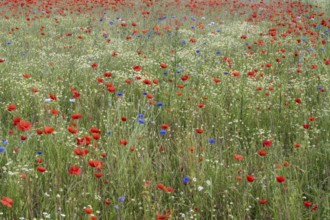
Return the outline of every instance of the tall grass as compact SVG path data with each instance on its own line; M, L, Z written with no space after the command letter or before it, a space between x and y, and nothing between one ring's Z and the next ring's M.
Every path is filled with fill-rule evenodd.
M329 130L330 125L329 68L325 59L330 59L329 34L325 26L318 26L323 19L329 19L328 2L307 2L322 7L310 7L306 4L266 2L262 5L255 1L217 1L221 6L212 5L214 1L197 2L194 9L184 6L189 2L157 2L147 8L146 2L116 4L115 9L91 0L88 4L54 1L51 9L43 3L22 7L13 3L1 6L2 13L0 43L0 75L0 122L1 144L0 163L1 195L0 219L231 219L327 219L330 214L329 198L330 174ZM17 117L31 123L31 129L25 131L12 120ZM269 33L270 28L276 28L276 37ZM10 206L4 197L10 197L14 202ZM81 119L72 119L73 114L81 114ZM16 110L7 109L10 104L16 104ZM79 167L81 171L72 171L72 165ZM308 17L324 12L323 16ZM283 175L285 182L277 180Z

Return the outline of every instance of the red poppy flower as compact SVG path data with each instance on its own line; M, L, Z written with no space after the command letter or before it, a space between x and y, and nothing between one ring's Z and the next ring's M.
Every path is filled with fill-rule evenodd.
M314 204L311 210L313 212L317 211L318 209L318 205L316 204Z
M100 131L97 127L92 127L90 130L91 133L99 133L100 135L101 131L101 129Z
M90 208L89 207L85 208L85 213L88 214L92 214L93 212L94 211Z
M156 186L156 188L161 190L165 190L166 186L164 184L160 183L159 182Z
M266 156L267 154L268 153L264 150L258 150L257 153L261 156Z
M195 38L190 38L189 42L190 41L192 43L196 43L197 41L197 39Z
M167 124L162 124L161 127L162 129L166 130L170 128L171 127Z
M110 92L115 92L116 91L116 87L114 86L111 86L107 87L107 90Z
M304 204L305 207L309 207L313 205L314 204L310 201L305 201Z
M196 129L196 132L199 134L201 134L205 131L202 129Z
M313 121L317 120L317 118L312 116L310 118L309 116L309 121Z
M32 88L31 90L36 93L39 92L39 89L35 88Z
M94 63L92 64L91 65L92 68L97 68L98 66L98 64L96 63Z
M79 133L78 132L78 129L73 127L68 127L67 129L70 133L75 134Z
M127 121L127 118L123 116L121 118L122 121Z
M41 166L38 166L37 169L39 172L45 172L46 170L46 168Z
M94 167L98 169L101 169L102 168L102 164L101 161L97 160L90 160L88 163L89 166Z
M31 77L30 74L26 73L25 73L21 75L23 76L23 77L27 79Z
M190 75L189 74L185 74L182 78L181 76L181 80L184 81L188 80L190 77Z
M157 214L156 219L159 220L167 220L170 215L170 210L167 210L165 215L161 215Z
M14 202L13 201L11 198L3 196L1 201L0 201L2 204L3 205L8 207L11 208Z
M251 175L247 175L246 178L248 182L253 182L255 179L255 177Z
M22 118L16 117L12 119L13 123L13 127L14 126L18 125L21 119Z
M54 132L54 128L53 127L45 126L43 132L44 130L44 134L52 134Z
M92 136L94 140L99 140L101 136L99 133L92 133Z
M310 128L310 124L305 124L302 126L306 129L309 129Z
M110 72L104 72L103 76L104 74L104 77L112 77L112 73Z
M87 155L89 152L89 150L88 149L78 148L74 148L74 153L77 155L82 156L82 157Z
M57 98L56 94L49 94L49 98L55 101L57 100Z
M43 134L43 130L39 129L36 129L37 134L39 135Z
M297 148L298 148L302 145L298 143L294 143L294 147Z
M234 154L234 158L235 160L242 161L244 158L242 155L238 154Z
M73 114L71 118L72 120L81 119L82 117L82 115L78 113L74 113L76 114Z
M302 100L299 98L295 98L295 102L299 104L302 104Z
M145 96L149 99L151 99L155 97L150 93L149 93Z
M268 201L268 199L264 198L266 199L261 199L259 200L259 204L263 204L262 205L267 203Z
M135 65L133 68L134 71L138 72L142 70L142 67L138 65Z
M267 147L268 148L272 146L272 141L270 140L264 140L262 144L264 146L262 147Z
M38 163L42 163L43 161L43 159L41 158L36 158L35 162L36 161Z
M7 107L8 112L9 111L13 111L17 109L15 108L17 108L15 104L9 104Z
M24 131L31 130L31 123L27 121L24 120L20 120L17 124L17 129L21 131Z
M0 63L6 62L5 61L5 59L1 58L0 59Z
M78 166L72 165L70 169L68 171L69 174L73 175L77 175L81 174L81 168Z
M77 145L82 145L86 146L89 145L92 139L90 136L86 135L84 137L80 138L77 137L76 139L77 141Z
M144 82L143 83L147 85L151 85L152 82L150 80L146 79L142 81Z
M56 115L60 114L59 113L59 111L55 109L52 109L51 112L51 114Z
M120 139L119 144L122 145L127 145L128 143L128 141L124 139Z
M160 66L160 67L164 69L168 67L165 63L161 63Z
M169 187L166 187L165 191L169 193L173 193L175 190L171 187L167 186Z
M111 204L111 200L109 199L105 199L104 202L106 205L110 205Z
M222 82L221 81L220 79L214 77L213 80L213 82L218 83Z
M93 175L97 178L101 178L103 174L101 173L96 173Z
M286 181L286 178L283 176L276 176L276 178L277 182L282 183Z

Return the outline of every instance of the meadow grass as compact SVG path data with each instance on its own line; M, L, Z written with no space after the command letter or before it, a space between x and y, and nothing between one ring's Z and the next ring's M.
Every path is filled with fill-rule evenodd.
M182 7L189 2L156 2L148 8L143 0L133 6L118 3L114 9L97 1L69 4L69 1L54 1L51 5L43 3L21 7L13 2L1 5L0 62L0 132L2 140L0 158L1 199L0 219L244 219L328 219L330 215L330 164L329 137L330 120L329 75L330 43L329 28L320 25L321 21L330 18L328 1L308 2L320 8L296 2L289 7L289 3L234 1L208 1L196 3L196 8ZM275 28L275 36L271 36L270 28ZM211 5L215 2L221 3L221 7ZM315 13L315 18L308 17Z

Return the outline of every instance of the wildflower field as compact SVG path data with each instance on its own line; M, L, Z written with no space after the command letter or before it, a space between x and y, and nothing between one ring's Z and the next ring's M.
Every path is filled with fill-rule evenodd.
M239 219L277 220L330 219L330 1L190 0L138 0L134 1L116 0L2 0L0 7L0 220L58 219L79 220L201 219L206 220Z

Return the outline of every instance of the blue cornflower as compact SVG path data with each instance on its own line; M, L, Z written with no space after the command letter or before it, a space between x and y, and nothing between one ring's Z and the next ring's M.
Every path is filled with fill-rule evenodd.
M192 180L188 177L184 177L183 179L183 183L186 184L190 182Z
M9 141L5 139L3 139L2 142L4 145L9 144Z
M112 21L110 21L109 24L112 25L115 23Z
M44 152L41 151L38 151L37 154L40 155Z
M218 29L218 30L215 31L218 33L220 33L222 31Z
M138 119L138 123L143 124L145 123L145 120L143 119Z
M185 45L186 43L187 45L187 41L186 40L182 40L181 43Z
M217 141L213 138L210 138L209 141L210 144L213 144Z
M103 22L104 20L104 18L100 18L99 21L99 22Z
M190 27L193 29L195 29L195 26Z
M224 72L225 75L228 75L230 73L228 72Z
M164 105L163 102L157 102L157 104L155 104L159 107L162 107Z
M109 131L105 134L109 135L112 134L112 133L113 132Z
M140 118L141 119L145 117L145 115L143 114L138 114L138 118Z
M199 48L197 51L196 49L196 53L200 53L200 52Z
M143 95L147 95L148 93L146 90L144 93L143 91Z
M163 135L167 134L167 131L163 129L161 129L160 132L161 135Z
M117 205L114 206L115 209L119 209L119 206Z
M122 97L123 95L123 93L122 92L118 92L117 95L117 96Z
M14 43L10 42L6 42L7 45L12 45Z
M164 73L163 71L163 75L167 75L169 73L165 71Z
M124 202L125 201L125 197L124 196L120 196L119 199L120 202Z
M219 55L222 53L220 51L216 51L216 54Z
M0 153L4 152L5 150L6 152L6 148L2 146L0 146Z

